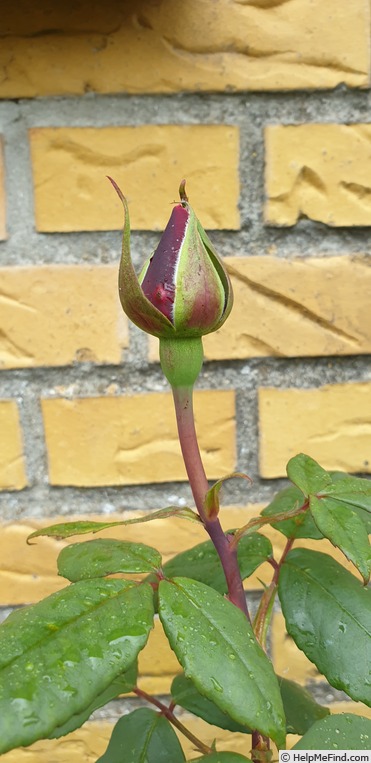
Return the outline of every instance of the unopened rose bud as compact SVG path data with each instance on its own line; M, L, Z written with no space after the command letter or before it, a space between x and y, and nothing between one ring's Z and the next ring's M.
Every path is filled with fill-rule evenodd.
M174 206L171 216L157 248L145 265L139 277L143 293L147 298L171 323L177 336L182 337L202 336L215 330L224 322L230 310L231 304L231 287L229 278L188 201L182 184L181 188L182 202Z
M174 206L170 219L155 251L145 264L139 276L135 274L130 254L130 228L128 208L126 200L115 182L111 180L124 206L125 214L122 254L119 277L119 291L121 303L125 312L132 321L143 330L164 340L185 340L196 339L218 329L225 321L231 310L233 298L229 276L188 201L183 180L179 189L181 202ZM165 348L166 342L160 341L160 351L174 347L172 342ZM177 353L177 366L179 369L180 360ZM183 356L186 351L179 348ZM186 343L180 342L185 347Z

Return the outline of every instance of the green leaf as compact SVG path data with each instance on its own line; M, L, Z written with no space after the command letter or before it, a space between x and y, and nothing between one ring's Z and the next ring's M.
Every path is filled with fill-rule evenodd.
M218 555L211 541L206 541L177 555L167 562L162 569L167 577L185 576L204 583L223 594L228 592L224 572ZM257 533L241 538L237 550L238 562L242 579L249 577L259 565L272 555L272 547L270 541L264 536Z
M146 643L153 621L153 592L148 584L134 585L125 580L85 580L73 584L35 605L15 611L0 628L0 753L49 736L53 730L65 724L71 717L80 713L121 674L128 669Z
M137 679L137 661L135 661L126 672L120 675L98 696L81 712L73 716L63 725L55 728L48 738L59 738L68 734L80 727L86 722L94 711L105 705L110 701L122 694L129 693L135 687Z
M131 519L111 522L99 522L86 520L56 524L35 531L28 536L27 542L34 538L44 536L53 537L57 539L64 539L71 536L89 533L96 533L111 527L142 523L173 516L179 518L186 519L193 522L200 523L200 516L187 507L178 508L171 506L139 517Z
M371 746L371 720L367 718L348 713L342 714L334 714L322 720L317 721L311 728L292 749L307 750L370 750Z
M235 732L251 734L251 729L234 721L210 700L200 694L191 680L182 673L174 678L171 688L171 694L176 704L187 710L212 725Z
M161 581L159 585L159 615L170 644L183 668L187 677L191 678L199 692L211 700L224 712L237 722L255 729L272 738L280 747L285 741L285 719L277 680L270 662L255 638L250 624L244 614L230 602L213 589L197 581L185 578L175 578L173 582Z
M365 527L368 534L369 536L371 533L371 514L364 510L356 506L352 505L352 509L358 516L362 521Z
M292 681L278 677L279 686L286 718L286 733L304 734L315 721L326 716L330 713L329 709L318 704L304 688ZM191 680L180 674L173 681L171 688L171 693L176 704L211 724L234 732L251 733L251 729L234 722L228 715L223 712L210 700L202 696L198 691Z
M358 507L368 512L371 512L371 480L367 479L351 477L343 475L343 479L338 478L323 491L324 494L330 496L334 499L350 505Z
M219 500L219 493L222 487L224 482L230 479L237 478L242 478L250 482L252 482L249 476L241 472L234 472L220 479L215 483L212 486L206 493L204 501L204 507L205 513L207 517L217 516L219 512L220 507Z
M143 544L111 539L98 539L74 544L64 548L59 555L57 562L59 574L73 582L84 579L102 577L115 573L135 573L148 572L158 569L161 565L161 556L158 551L151 547Z
M328 472L323 469L315 460L304 454L299 454L291 459L287 465L287 474L290 480L307 496L320 492L332 483L331 477Z
M184 763L185 757L177 737L169 721L159 713L149 708L140 708L120 718L115 726L106 752L95 763Z
M319 498L310 496L310 510L316 524L324 536L330 540L333 545L339 547L348 560L352 562L362 575L365 584L369 581L371 570L371 549L366 528L362 520L351 508L330 498L324 497Z
M288 519L277 522L271 521L272 526L281 532L288 538L302 538L321 539L323 536L317 527L311 515L309 509L303 513L299 514L291 519ZM306 499L301 490L293 485L280 491L271 502L261 513L265 517L277 515L287 510L291 510L304 504Z
M196 759L194 758L187 763L203 763L201 762L210 763L252 763L251 759L247 758L244 756L238 753L226 751L220 752L214 752L209 755L206 755Z
M237 546L241 538L245 536L253 533L260 529L267 524L273 524L273 522L279 522L294 518L298 515L305 513L307 507L304 508L301 506L290 510L288 510L274 516L265 517L261 515L252 519L243 526L235 531L232 545Z
M326 677L331 685L346 692L352 699L371 704L371 692L370 654L371 646L371 590L364 588L360 582L333 559L325 554L304 549L295 549L288 554L282 567L279 582L279 594L288 632L293 638L296 644Z
M308 691L298 684L285 678L280 677L278 678L286 719L286 729L287 733L297 734L302 735L318 720L330 714L330 709L317 703Z
M371 480L367 479L352 477L343 472L330 472L333 483L343 483L338 486L334 484L330 486L326 489L325 494L334 499L351 506L353 511L361 518L366 527L368 534L371 534L371 502L370 498L371 484Z

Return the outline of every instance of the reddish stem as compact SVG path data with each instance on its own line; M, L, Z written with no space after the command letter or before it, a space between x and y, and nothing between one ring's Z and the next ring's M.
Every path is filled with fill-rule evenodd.
M271 758L270 746L270 742L269 738L264 736L257 731L252 731L252 743L251 758L254 763L265 763L265 761L269 761Z
M267 617L272 610L273 600L276 594L280 572L283 563L294 542L295 538L289 538L286 543L285 548L278 563L272 558L268 560L274 568L272 580L268 588L264 591L254 623L255 636L264 649L265 643L267 627ZM262 735L257 731L253 731L252 736L252 750L251 755L253 763L263 763L264 759L268 761L270 758L269 748L270 742L269 738Z
M199 450L194 420L193 407L193 387L178 387L173 389L173 393L177 422L179 438L185 465L190 485L198 512L219 556L227 582L229 600L242 610L246 616L250 620L249 614L237 559L237 548L233 547L229 539L223 531L216 513L210 518L206 515L204 507L204 500L209 487Z
M272 565L274 569L274 573L270 584L263 594L254 623L254 629L256 637L260 644L265 648L265 642L267 627L267 616L271 611L272 600L276 594L280 572L283 563L294 542L295 538L289 538L286 543L285 547L279 562L277 562L273 559L268 560Z
M196 748L206 755L211 753L213 749L206 745L200 740L182 724L172 711L172 706L168 707L158 700L137 687L132 690L137 696L147 701L159 709L164 716L185 736L194 744Z

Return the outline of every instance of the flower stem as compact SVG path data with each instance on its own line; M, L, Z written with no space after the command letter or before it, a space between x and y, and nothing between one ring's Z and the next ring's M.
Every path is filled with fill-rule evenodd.
M158 700L137 687L132 690L137 696L147 701L158 708L165 717L185 736L191 741L194 746L204 754L210 754L213 749L206 745L184 726L174 714L171 708L167 706Z
M205 512L204 503L205 496L209 488L199 449L195 427L193 408L193 386L172 387L176 414L179 438L185 465L190 485L198 512L219 556L227 582L229 600L242 610L246 616L250 620L244 591L237 559L237 548L232 546L228 536L224 533L217 515L217 510L210 519Z

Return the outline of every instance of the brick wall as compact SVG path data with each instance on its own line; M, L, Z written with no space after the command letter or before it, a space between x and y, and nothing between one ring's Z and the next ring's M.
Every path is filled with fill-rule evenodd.
M223 329L205 339L206 361L196 396L196 418L208 475L212 480L237 468L254 478L252 488L234 481L225 491L224 527L241 525L282 486L287 459L302 449L328 468L371 474L371 349L369 227L371 223L371 125L368 0L247 0L190 0L182 4L167 0L28 2L2 4L0 72L0 504L1 508L0 603L2 613L61 588L54 563L61 544L46 540L27 548L25 538L33 528L62 516L111 515L191 502L177 443L170 394L159 370L157 343L128 324L115 294L123 212L104 176L110 173L127 193L131 209L133 256L137 269L156 244L184 175L192 204L226 263L234 284L235 308ZM3 761L61 761L94 760L104 749L118 708L117 704L69 738L35 744L27 753L7 753ZM344 697L331 689L285 635L280 612L276 612L271 646L276 669L313 687L317 696L343 710ZM164 520L155 525L131 527L124 536L157 544L166 558L200 540L199 529ZM157 628L141 658L142 688L166 694L176 663ZM251 601L268 572L263 566L247 584ZM194 720L195 732L209 740L223 733ZM281 535L269 531L276 548L282 546ZM245 750L237 736L233 743L235 750Z

